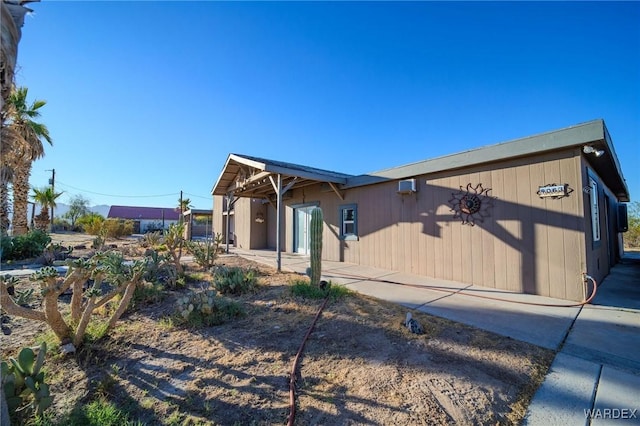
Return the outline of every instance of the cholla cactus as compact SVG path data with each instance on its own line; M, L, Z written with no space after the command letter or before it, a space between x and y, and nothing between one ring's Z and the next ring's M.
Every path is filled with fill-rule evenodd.
M97 253L89 260L81 259L68 262L69 270L65 277L61 278L55 268L45 267L33 274L30 279L39 283L43 298L42 309L20 306L10 295L10 289L15 283L15 279L8 277L0 277L0 303L4 311L12 315L44 322L48 324L61 342L71 340L75 347L81 345L86 330L94 310L108 303L118 294L122 296L117 308L109 320L108 329L112 329L130 303L137 285L142 282L146 269L146 261L140 260L131 263L125 262L122 254L113 252ZM58 302L59 295L72 288L71 315L70 322L63 316ZM94 285L84 292L85 286L90 278L94 278ZM108 282L111 288L103 292L101 286L103 280Z
M323 224L323 216L322 209L318 207L312 210L310 226L310 277L312 286L319 286L321 277L322 244Z

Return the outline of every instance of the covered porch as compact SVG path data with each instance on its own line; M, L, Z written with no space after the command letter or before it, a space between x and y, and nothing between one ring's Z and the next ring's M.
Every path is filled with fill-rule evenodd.
M282 267L283 211L287 192L313 185L324 185L340 199L344 200L344 192L342 188L350 175L294 164L237 154L230 154L217 181L212 190L212 195L221 201L218 210L214 210L223 223L218 223L218 229L223 230L226 251L229 252L231 240L235 246L239 246L237 236L240 231L249 234L251 238L274 230L276 266L279 271ZM264 224L267 215L261 206L267 205L275 209L275 229L267 230ZM253 201L253 205L241 211L248 217L240 217L233 206L241 199ZM274 226L270 222L266 226Z

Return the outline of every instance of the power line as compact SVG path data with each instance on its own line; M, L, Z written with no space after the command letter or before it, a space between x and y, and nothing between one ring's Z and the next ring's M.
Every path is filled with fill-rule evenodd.
M155 198L180 195L179 193L175 193L152 195L118 195L101 193L87 190L80 188L75 187L67 184L58 180L55 182L65 187L68 187L80 191L92 194L111 197L126 198Z
M186 192L184 192L185 195L189 195L193 197L204 199L211 200L212 198L212 196L206 197L193 194Z
M80 191L92 194L111 197L124 198L157 198L171 196L179 195L179 193L174 193L151 195L121 195L107 194L88 190L80 188L70 185L56 179L56 183L64 187L66 187ZM207 197L189 193L184 191L184 194L194 197L204 199L211 200L211 196Z

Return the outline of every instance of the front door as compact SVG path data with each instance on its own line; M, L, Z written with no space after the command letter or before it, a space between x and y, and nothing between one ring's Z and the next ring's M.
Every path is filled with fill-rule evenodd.
M316 206L305 206L305 207L294 208L294 242L295 252L300 254L307 255L309 254L309 228L311 217L311 212Z

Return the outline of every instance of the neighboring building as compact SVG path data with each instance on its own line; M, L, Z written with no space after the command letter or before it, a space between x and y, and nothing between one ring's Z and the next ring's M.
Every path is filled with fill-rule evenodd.
M629 193L607 129L601 119L559 130L359 176L354 176L231 153L212 191L214 198L214 231L226 233L228 225L234 245L246 249L280 248L284 252L308 254L307 231L311 209L318 205L324 212L323 259L348 262L494 288L579 301L583 299L583 272L601 281L620 257L622 250L621 232L626 230L626 204ZM282 212L280 224L277 219L278 206Z
M184 212L185 232L184 238L190 240L196 238L209 238L213 236L212 221L212 210L191 209Z
M180 216L180 211L176 208L138 207L130 206L114 206L110 207L107 218L115 218L132 220L134 223L134 233L149 232L167 229L173 223L178 223Z

